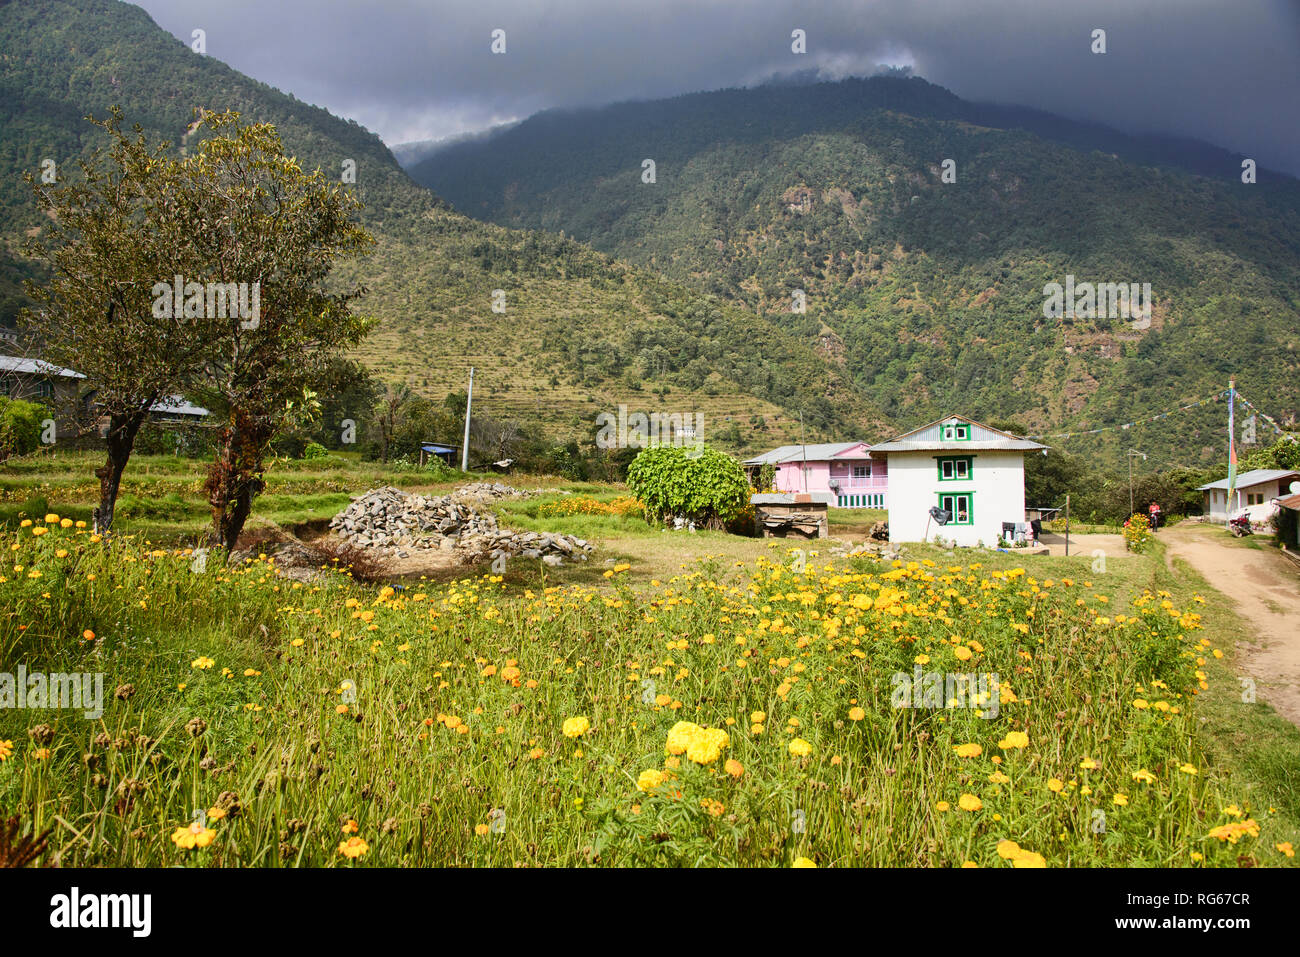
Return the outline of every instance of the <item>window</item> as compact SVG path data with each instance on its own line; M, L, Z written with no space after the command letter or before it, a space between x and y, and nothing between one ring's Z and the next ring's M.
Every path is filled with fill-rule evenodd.
M853 468L853 479L865 479L869 477L870 471L869 466L861 465L855 465Z
M973 493L944 493L939 496L939 507L951 515L949 524L960 525L973 525Z
M973 471L973 456L947 457L936 457L938 465L938 480L943 481L964 481L970 479Z
M941 426L941 441L966 441L970 440L970 428L969 424L961 423L949 423Z

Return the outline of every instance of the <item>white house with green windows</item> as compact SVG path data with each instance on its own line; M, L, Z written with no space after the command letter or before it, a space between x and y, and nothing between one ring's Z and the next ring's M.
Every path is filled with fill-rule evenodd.
M888 480L888 519L891 542L933 541L937 534L959 545L995 545L1002 536L1004 526L1025 523L1024 480L1024 453L1043 450L1047 447L959 416L951 415L868 448L872 461L886 461ZM936 506L951 517L945 526L938 526L929 511Z

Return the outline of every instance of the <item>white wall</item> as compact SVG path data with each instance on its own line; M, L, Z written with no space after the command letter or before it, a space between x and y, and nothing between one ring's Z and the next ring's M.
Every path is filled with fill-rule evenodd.
M953 452L926 451L888 453L888 502L890 540L894 542L920 542L925 535L929 508L938 505L940 492L973 492L973 524L938 526L930 521L929 540L933 542L936 531L946 540L956 540L958 545L972 546L981 540L985 546L995 546L1000 538L1002 522L1025 522L1023 471L1023 452L973 451L971 479L963 481L939 481L937 457L958 454Z
M1290 481L1274 480L1272 481L1234 490L1232 507L1227 509L1226 490L1220 489L1205 490L1209 493L1209 509L1208 516L1211 520L1224 522L1243 513L1247 514L1253 523L1266 523L1277 510L1276 506L1270 504L1270 500L1289 494ZM1253 495L1263 494L1263 504L1247 505L1248 494Z

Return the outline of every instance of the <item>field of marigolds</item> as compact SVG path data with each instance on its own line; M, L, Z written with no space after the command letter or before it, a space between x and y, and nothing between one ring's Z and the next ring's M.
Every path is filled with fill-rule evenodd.
M1119 576L1042 577L995 553L988 562L792 559L787 548L755 543L756 561L703 560L659 581L619 563L585 584L475 577L449 583L361 586L339 571L306 583L278 576L265 558L233 566L120 536L111 545L54 513L4 533L0 588L0 672L103 674L102 711L0 709L0 811L48 840L40 862L74 866L205 866L638 865L1042 867L1291 865L1294 853L1269 807L1253 807L1196 747L1197 711L1217 649L1190 594L1181 604Z

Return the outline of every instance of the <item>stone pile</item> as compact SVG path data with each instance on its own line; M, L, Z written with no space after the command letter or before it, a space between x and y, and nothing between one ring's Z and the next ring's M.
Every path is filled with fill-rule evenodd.
M500 528L494 515L479 511L461 499L468 493L481 497L499 498L519 492L498 483L476 483L456 490L451 495L430 497L407 493L392 487L377 488L358 498L331 520L330 527L340 538L356 546L388 550L400 558L408 557L412 549L436 549L457 553L458 559L469 562L508 557L541 558L558 565L563 559L584 560L593 546L572 536L535 532L520 532Z

